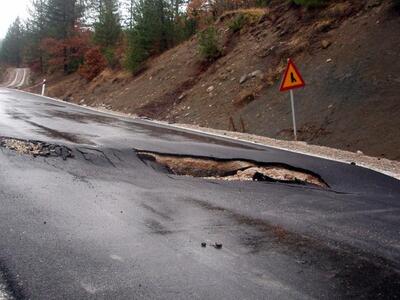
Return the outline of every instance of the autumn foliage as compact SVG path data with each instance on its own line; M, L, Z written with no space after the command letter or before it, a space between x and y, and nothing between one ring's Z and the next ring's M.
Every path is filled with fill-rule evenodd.
M89 49L90 37L90 33L89 31L76 28L74 35L66 39L45 38L41 41L40 48L45 55L47 59L48 68L50 71L64 68L65 71L70 72L76 71L79 66L83 61L84 57L86 53Z
M145 66L146 60L152 56L157 55L186 40L197 33L201 33L226 11L257 6L267 6L271 0L112 0L90 0L86 1L70 0L41 0L31 2L29 18L23 23L18 17L10 29L0 48L0 61L17 66L26 65L38 73L48 73L61 72L69 74L78 70L86 78L90 80L103 69L104 58L107 63L107 67L116 68L123 66L134 73ZM203 35L203 48L204 56L208 59L213 59L219 55L217 37L210 31L208 35ZM238 20L232 28L235 32L242 27L242 20ZM321 0L290 0L294 1L323 1Z
M200 20L211 16L215 18L219 16L226 11L230 10L234 10L244 8L249 8L259 6L266 6L269 1L267 0L193 0L189 2L187 8L187 12L190 17Z
M78 72L83 77L89 81L93 80L96 76L97 76L106 68L107 64L107 62L101 51L100 47L94 47L87 51L84 58L84 64L81 65Z

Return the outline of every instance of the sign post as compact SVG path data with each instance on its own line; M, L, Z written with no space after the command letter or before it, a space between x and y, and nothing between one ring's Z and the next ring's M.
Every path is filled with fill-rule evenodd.
M292 111L293 126L294 134L295 141L297 141L297 131L296 120L295 111L294 98L294 94L293 90L290 90L291 103Z
M300 88L305 86L305 82L297 68L291 59L288 59L288 65L285 72L280 89L281 92L290 91L291 106L292 110L293 125L294 137L297 142L297 130L295 110L294 95L293 89Z

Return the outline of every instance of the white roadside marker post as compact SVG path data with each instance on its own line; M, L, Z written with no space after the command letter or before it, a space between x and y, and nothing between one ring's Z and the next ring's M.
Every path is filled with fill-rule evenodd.
M45 94L46 83L46 79L44 79L43 82L42 86L42 90L41 95L44 96Z

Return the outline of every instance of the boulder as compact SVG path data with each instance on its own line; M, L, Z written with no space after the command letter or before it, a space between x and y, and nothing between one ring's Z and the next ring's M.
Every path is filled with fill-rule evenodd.
M245 106L255 100L255 94L251 91L246 90L241 92L240 92L238 96L234 99L233 104L238 107L241 107Z
M264 78L264 74L261 70L257 70L253 72L249 75L253 78L263 79Z
M326 40L322 40L321 43L322 48L325 49L326 49L332 44L331 41Z
M242 84L246 82L249 78L247 74L245 75L244 75L241 77L239 82L241 83L239 84Z

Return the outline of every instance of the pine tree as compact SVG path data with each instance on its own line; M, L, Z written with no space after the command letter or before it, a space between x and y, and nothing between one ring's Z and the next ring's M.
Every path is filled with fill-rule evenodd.
M94 31L95 29L94 38L95 43L99 45L103 48L109 48L115 47L120 38L121 32L121 27L118 1L114 0L100 0L98 6L98 19L94 25Z
M125 17L123 21L124 24L129 31L133 29L134 25L134 18L135 12L136 0L123 0L122 3L122 7L126 14L125 13Z
M108 66L113 68L117 66L119 62L115 54L115 50L118 44L121 39L122 31L119 9L119 0L90 0L90 9L94 16L94 25L93 23L94 33L93 40L95 44L99 46L108 63Z
M165 0L138 0L136 3L133 14L134 26L129 34L129 47L127 57L127 67L135 72L140 66L143 61L151 55L162 52L166 50L173 45L173 35L174 23L173 14L170 3Z
M27 30L25 38L26 50L25 48L24 56L27 63L36 71L43 72L44 70L44 54L40 46L42 40L48 35L47 18L46 10L47 8L47 0L32 0L31 3L30 13L29 17L27 21Z
M23 25L18 17L10 27L7 33L5 38L2 43L2 46L0 52L0 58L2 62L13 65L17 67L20 67L22 63L23 42L24 30Z
M73 36L76 32L76 28L79 22L84 15L85 5L84 0L48 0L46 11L47 16L46 25L48 29L48 36L55 39L59 41L64 41L63 54L63 58L64 62L63 65L64 73L66 74L70 72L70 53L71 49L69 49L65 42L65 41Z
M142 67L144 61L150 56L164 51L184 40L194 33L195 28L195 24L188 19L186 14L182 10L188 1L186 0L137 0L135 1L130 1L130 16L128 19L131 26L128 35L129 46L126 57L126 62L127 66L131 71L135 72Z
M73 35L75 26L77 25L78 21L80 21L84 14L85 6L83 0L48 0L46 11L47 17L47 24L49 31L49 37L60 39L65 39Z

